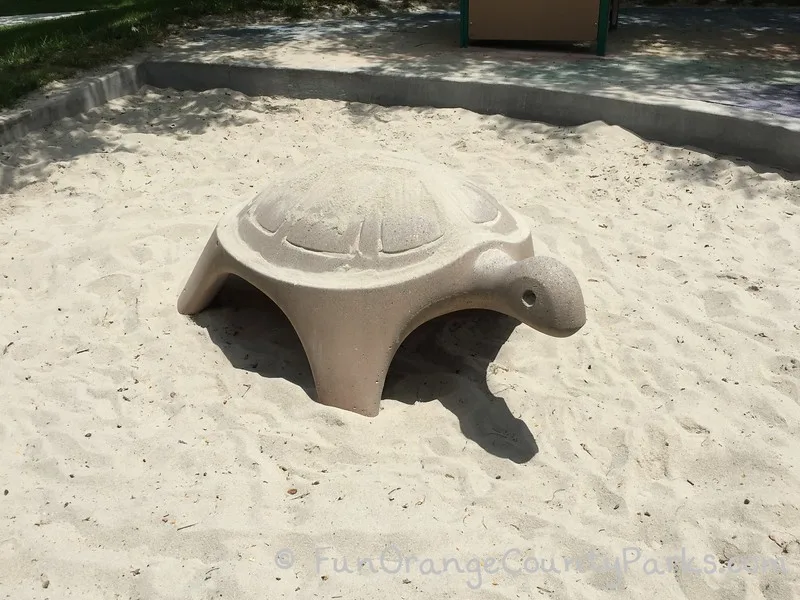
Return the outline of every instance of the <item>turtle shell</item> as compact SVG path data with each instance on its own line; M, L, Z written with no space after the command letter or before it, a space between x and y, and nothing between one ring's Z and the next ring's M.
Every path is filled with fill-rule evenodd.
M434 165L406 155L358 153L309 161L286 176L277 179L248 205L239 221L241 237L274 265L310 271L365 269L388 269L421 263L434 254L439 258L448 253L460 255L484 241L530 234L526 227L522 232L518 219L483 189L444 166Z

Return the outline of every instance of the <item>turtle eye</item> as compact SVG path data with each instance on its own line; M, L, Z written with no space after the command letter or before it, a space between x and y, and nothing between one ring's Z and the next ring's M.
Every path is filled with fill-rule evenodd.
M526 290L522 296L522 301L525 306L529 308L535 304L537 298L535 292L532 290Z

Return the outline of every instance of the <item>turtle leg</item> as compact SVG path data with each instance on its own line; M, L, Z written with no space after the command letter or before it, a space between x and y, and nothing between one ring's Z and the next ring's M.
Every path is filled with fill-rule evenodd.
M208 241L199 259L184 286L178 300L178 311L182 314L195 314L204 310L217 294L230 273L228 256L220 244L215 230Z
M303 298L287 302L287 315L293 324L304 347L314 378L318 401L322 404L373 417L378 415L386 375L398 345L398 339L402 332L404 323L396 323L385 311L388 303L378 295L363 291L338 292L306 290Z

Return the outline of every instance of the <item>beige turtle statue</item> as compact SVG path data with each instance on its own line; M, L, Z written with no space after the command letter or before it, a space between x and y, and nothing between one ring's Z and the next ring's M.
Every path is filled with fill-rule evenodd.
M571 270L553 258L534 256L531 232L523 217L502 206L488 192L446 167L396 153L359 153L310 161L220 219L177 301L180 314L196 314L208 306L229 274L237 275L263 292L284 312L295 329L307 355L320 403L369 416L378 415L386 373L397 349L409 333L427 320L462 309L488 309L510 316L547 335L565 338L579 330L587 321L581 287Z

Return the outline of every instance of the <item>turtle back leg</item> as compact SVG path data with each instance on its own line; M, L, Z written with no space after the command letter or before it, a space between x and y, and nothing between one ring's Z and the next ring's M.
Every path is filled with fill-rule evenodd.
M287 307L286 313L296 330L306 353L314 378L318 401L322 404L347 410L371 417L379 413L385 379L407 321L391 309L391 297L387 292L358 290L340 291L304 290L292 291L292 298L284 299L282 304Z

